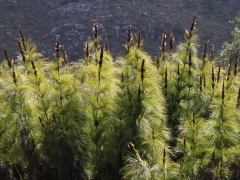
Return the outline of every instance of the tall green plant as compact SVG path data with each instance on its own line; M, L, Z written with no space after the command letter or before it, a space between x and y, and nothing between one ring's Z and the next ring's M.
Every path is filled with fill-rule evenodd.
M20 38L16 38L20 56L11 60L4 46L4 61L0 67L0 174L5 178L13 177L19 179L171 179L237 179L239 175L239 160L240 156L239 147L239 122L240 88L238 70L238 64L239 50L232 53L227 64L216 65L213 53L214 48L208 56L208 40L205 44L201 59L197 57L197 36L195 32L196 18L195 14L189 31L186 31L185 40L178 45L175 50L173 31L170 31L170 52L166 51L168 35L162 34L161 52L154 63L151 58L142 48L141 34L132 34L130 24L127 31L126 56L116 58L115 62L108 48L107 37L105 44L101 46L97 23L93 27L94 38L85 44L85 57L76 62L68 62L65 50L61 48L59 38L56 38L54 59L45 59L36 50L36 46L30 41L26 41L20 27Z
M165 172L167 175L167 165L166 165L168 153L168 146L166 142L169 140L169 132L166 126L165 108L165 104L161 90L159 80L160 78L157 71L148 55L141 50L141 45L140 36L134 38L131 33L131 27L129 24L128 35L128 40L126 47L127 52L126 57L119 59L117 63L118 63L120 71L118 76L120 81L119 84L120 90L119 95L119 109L121 113L118 114L119 122L120 138L119 146L121 154L122 155L126 154L126 142L132 142L139 149L139 153L133 153L132 156L126 156L125 161L125 165L122 170L123 177L127 179L132 177L132 174L139 174L135 178L155 179L161 176L164 177ZM134 169L129 166L134 162L140 165L139 169ZM144 161L140 158L146 159Z
M6 134L8 138L4 143L11 139L15 139L12 144L19 143L15 146L21 147L20 151L23 155L18 157L18 161L10 161L16 164L23 163L22 168L25 164L27 167L26 175L31 179L41 178L45 177L51 178L54 174L60 179L69 179L81 176L87 178L84 166L86 165L87 153L87 142L84 119L85 112L81 107L81 97L75 86L76 82L73 75L70 71L71 67L62 67L63 60L60 55L59 42L57 38L56 47L56 62L48 62L44 59L41 59L41 54L37 53L35 45L26 41L20 30L21 39L17 39L20 55L16 62L17 66L13 64L13 60L10 61L5 50L5 58L10 70L9 74L11 82L5 82L9 85L3 88L2 94L1 98L5 98L8 93L12 93L12 96L9 96L11 102L5 111L6 115L1 122L6 124L3 127L9 126L12 130L8 129ZM82 174L76 174L76 171L80 171ZM52 172L49 168L53 166ZM10 146L9 149L15 149ZM14 126L11 125L13 122Z
M1 98L6 102L2 104L2 110L3 117L1 121L2 125L1 127L5 129L3 134L4 140L1 145L3 146L14 151L17 146L19 152L11 153L19 155L15 157L5 151L5 158L3 158L6 163L13 163L13 169L17 168L15 170L20 171L23 169L17 169L18 166L22 167L26 166L27 168L26 173L29 178L35 178L38 176L40 176L39 171L41 167L38 160L37 155L37 145L39 142L39 131L38 127L39 123L35 119L34 115L35 111L34 107L32 106L34 99L31 93L31 85L29 85L28 79L30 71L29 65L31 60L35 58L41 58L41 54L35 52L36 46L29 41L26 41L21 29L20 27L20 37L21 38L17 39L20 55L16 61L9 59L6 49L4 47L5 61L6 65L8 66L7 71L5 70L2 71L6 76L2 79L4 87L1 92ZM9 101L8 104L5 99L7 97ZM8 74L4 73L8 72Z
M205 133L208 140L211 144L209 151L210 156L208 156L209 160L210 166L209 168L214 178L225 179L231 177L231 172L229 168L232 164L235 164L235 160L231 158L232 153L237 154L236 149L238 145L239 133L238 123L239 115L237 107L236 102L239 86L237 82L238 77L234 78L234 74L231 69L231 59L228 70L222 73L226 73L222 75L223 79L222 83L223 84L219 83L214 95L210 108L211 108L211 113L210 118L208 122L206 122L206 129Z
M115 80L113 76L114 71L113 62L112 56L108 50L108 43L106 40L105 45L100 46L98 31L98 25L94 23L94 39L91 41L86 43L85 52L85 57L79 64L79 76L76 76L81 83L78 90L83 92L83 103L86 110L86 116L88 124L87 131L89 136L91 140L90 144L91 161L94 167L94 179L111 179L113 175L112 171L107 168L113 164L114 150L111 146L112 139L111 134L113 130L112 128L114 123L114 114L112 114L114 106L115 86Z
M46 78L50 80L50 82L45 81L39 85L43 88L43 90L39 89L40 96L42 103L42 114L39 118L43 128L43 135L42 144L43 152L48 155L47 160L57 169L59 178L62 179L68 179L73 178L74 174L76 176L76 170L82 171L83 176L87 176L82 167L86 164L86 160L88 157L87 153L89 140L86 134L87 133L85 129L86 125L85 110L82 104L82 94L78 90L77 84L79 84L75 78L74 74L72 71L71 65L67 66L65 57L60 54L59 38L56 39L55 54L55 61L47 62L47 69L43 69L48 72L45 74ZM49 104L46 106L45 101ZM49 87L49 90L44 88Z
M196 17L196 13L193 18L190 30L186 30L186 35L185 42L180 42L175 53L173 50L173 31L170 32L170 50L169 55L166 51L166 35L162 35L161 56L157 61L157 67L162 79L162 89L163 89L167 104L168 124L172 131L173 140L169 142L170 145L175 154L172 158L173 160L177 161L180 166L180 172L181 178L187 178L196 179L202 166L206 162L203 155L205 152L207 147L203 135L204 118L209 117L209 102L211 98L211 94L209 94L207 83L209 68L210 70L214 62L209 62L206 54L207 48L207 44L206 42L202 61L197 58L197 36L195 33Z

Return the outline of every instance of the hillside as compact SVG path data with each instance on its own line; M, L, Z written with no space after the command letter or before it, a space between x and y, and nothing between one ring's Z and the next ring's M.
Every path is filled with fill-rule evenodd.
M75 60L83 55L84 43L93 36L92 27L94 23L99 23L99 32L104 40L106 32L110 40L109 44L111 52L117 55L122 52L124 47L118 45L126 43L126 33L128 24L131 24L133 31L138 32L140 31L144 40L144 49L152 55L156 55L159 50L158 48L161 42L161 37L162 33L168 34L172 28L176 41L183 38L185 30L190 28L191 22L194 12L197 12L197 33L201 40L199 45L203 46L205 40L209 40L210 42L215 44L216 51L219 50L224 41L231 40L230 32L234 28L228 21L234 19L240 8L240 0L220 0L216 1L200 0L190 0L186 1L182 0L171 0L167 1L161 0L133 0L129 1L117 0L58 0L33 0L29 1L23 0L8 0L6 1L0 1L1 18L0 19L0 44L4 44L10 53L11 58L18 54L15 39L18 35L18 26L21 26L26 37L30 38L38 45L38 50L48 57L54 53L54 44L56 36L60 36L60 42L68 53L71 60ZM199 51L203 50L200 46Z

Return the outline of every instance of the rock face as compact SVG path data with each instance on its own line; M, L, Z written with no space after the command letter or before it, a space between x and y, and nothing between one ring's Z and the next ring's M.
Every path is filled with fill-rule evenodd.
M228 20L233 19L236 15L235 7L240 7L240 0L218 1L213 1L201 0L202 2L191 0L193 1L175 0L170 1L156 0L142 0L122 1L118 0L114 1L110 0L44 0L9 0L0 2L0 6L2 11L2 18L0 18L0 43L5 45L14 57L17 50L14 40L18 35L18 27L20 24L26 37L32 39L38 45L38 50L48 57L54 53L54 43L56 36L60 37L60 42L67 52L71 60L75 60L83 56L84 43L93 37L92 29L93 23L98 23L102 41L100 43L104 44L105 34L107 34L111 52L117 55L121 52L124 52L122 44L126 43L128 23L132 25L132 31L141 33L145 43L144 49L154 56L158 53L158 47L161 42L161 37L162 33L168 34L172 28L176 40L184 36L184 31L190 27L192 16L196 10L198 13L197 20L200 39L203 38L203 43L207 38L215 44L219 43L214 47L219 48L221 44L230 34L231 29L228 25ZM225 12L224 17L228 16L229 19L224 20L218 15ZM222 31L212 33L213 28L222 29ZM214 9L210 14L208 11L209 7ZM219 14L215 17L214 11ZM214 7L219 8L215 10Z

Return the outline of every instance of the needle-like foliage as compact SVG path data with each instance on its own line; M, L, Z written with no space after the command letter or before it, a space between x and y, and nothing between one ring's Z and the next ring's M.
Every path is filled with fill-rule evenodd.
M160 44L160 52L154 61L143 49L143 41L140 33L134 34L129 24L127 31L126 54L114 59L109 50L108 38L102 43L99 33L98 24L93 25L93 39L86 42L84 57L74 62L68 61L66 50L62 48L60 39L56 37L54 57L47 59L37 52L35 44L26 39L20 26L20 37L16 39L19 55L14 59L10 58L7 48L3 46L4 59L0 67L0 177L6 179L94 179L98 180L113 179L144 179L148 180L189 179L195 180L206 179L240 179L240 145L239 115L240 101L240 83L238 69L239 49L235 48L227 60L223 58L224 64L218 64L223 56L216 60L214 53L214 45L209 49L210 42L206 40L201 50L198 46L198 40L196 32L197 16L195 12L189 30L186 30L184 41L176 45L173 30L168 34L163 32ZM202 56L198 57L198 49L202 52Z

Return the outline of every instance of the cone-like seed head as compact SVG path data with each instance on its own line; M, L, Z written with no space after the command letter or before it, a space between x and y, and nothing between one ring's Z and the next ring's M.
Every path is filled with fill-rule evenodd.
M57 58L55 59L59 59L60 57L60 53L59 55L60 50L59 37L56 37L55 50L56 53L53 55Z
M7 51L3 45L4 53L4 55L9 67L11 68L13 64L12 62L11 64L11 61L8 55ZM12 61L13 61L13 60L12 59Z
M139 31L137 41L137 47L140 48L141 46L141 33Z
M106 34L105 47L105 51L109 52L107 51L109 51L108 45L108 41L107 34Z
M84 50L86 51L85 56L88 58L90 54L89 51L89 46L87 42L86 47Z
M98 25L99 24L95 23L93 28L94 34L95 41L98 37Z
M128 40L127 38L128 45L130 43L131 39L131 25L129 23L127 32L128 36Z
M66 51L64 49L63 53L63 57L64 63L67 63L68 59Z
M19 25L21 39L25 53L27 50L27 44L25 40L25 38L22 31L21 27Z
M13 75L12 73L14 83L16 84L17 82L17 75L13 67L12 69L12 71Z
M127 144L128 148L130 148L133 153L136 154L139 152L134 148L134 144L132 142L128 142Z
M214 58L214 44L212 44L212 48L210 56L211 62Z
M195 11L194 16L192 22L192 24L190 30L189 37L190 39L193 34L193 32L196 28L195 29L196 22L195 18L196 20L196 13Z
M161 48L162 54L164 54L166 45L166 35L164 32L162 35L162 43Z
M18 44L20 54L22 55L23 61L24 63L26 60L26 58L21 44L20 40L16 38L16 40Z
M207 51L207 46L209 42L208 39L205 43L204 47L203 58L203 63L206 63Z
M34 63L31 59L32 68L35 70L36 68Z

